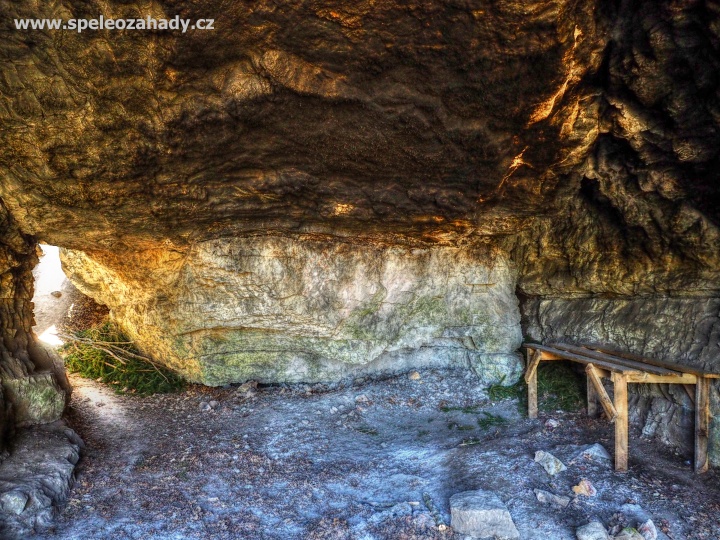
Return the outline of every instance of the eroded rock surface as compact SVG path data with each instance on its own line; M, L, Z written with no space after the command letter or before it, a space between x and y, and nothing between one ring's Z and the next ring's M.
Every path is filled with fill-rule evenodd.
M517 351L522 339L514 270L502 253L495 253L486 246L431 247L343 242L331 238L262 236L200 243L183 252L154 251L141 253L135 258L94 259L78 251L64 251L62 261L69 276L82 290L106 303L143 349L193 380L213 385L256 380L267 382L329 381L364 372L394 371L426 366L471 367L485 384L517 381L523 368Z

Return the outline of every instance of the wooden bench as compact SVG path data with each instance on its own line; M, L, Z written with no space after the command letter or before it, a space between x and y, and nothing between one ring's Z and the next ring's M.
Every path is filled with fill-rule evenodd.
M527 365L525 378L528 388L528 414L530 418L537 418L537 369L540 361L567 360L583 364L587 375L588 416L597 415L599 401L608 418L615 424L615 470L626 471L628 466L628 399L627 384L632 383L654 383L681 384L695 405L695 471L699 474L708 470L708 442L710 415L710 380L720 378L720 375L703 370L648 358L593 345L578 346L560 343L553 343L546 345L527 343L523 345L527 352ZM612 380L614 391L611 400L602 383L602 379Z

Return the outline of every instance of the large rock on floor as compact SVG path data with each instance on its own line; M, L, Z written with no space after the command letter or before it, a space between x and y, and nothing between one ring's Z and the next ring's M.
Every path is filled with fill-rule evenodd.
M82 291L110 307L114 317L142 349L192 380L214 385L251 380L269 382L330 381L352 374L402 370L432 366L469 367L487 384L516 382L523 368L517 350L522 338L513 267L502 254L482 246L460 248L445 246L372 244L327 237L256 236L199 243L187 251L156 251L111 257L64 250L62 257L65 270Z
M483 490L477 490L455 494L450 498L451 526L455 532L471 536L480 539L519 540L520 536L507 508L495 493Z
M58 384L53 374L49 372L43 372L20 378L6 378L1 381L5 397L13 404L14 420L19 425L30 425L48 423L60 419L64 411L66 402L66 393Z
M74 481L74 470L80 456L82 442L74 431L66 426L62 421L20 429L14 441L11 454L0 464L0 538L11 540L27 538L34 532L38 532L51 525L56 508L64 504Z

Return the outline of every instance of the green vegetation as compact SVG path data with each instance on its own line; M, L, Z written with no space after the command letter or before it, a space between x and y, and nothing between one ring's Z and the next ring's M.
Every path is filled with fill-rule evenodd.
M488 390L488 395L492 401L499 401L507 399L519 399L525 394L526 390L524 379L522 379L515 384L508 386L503 386L501 380L501 383L490 386Z
M565 411L576 410L583 406L585 397L584 378L576 373L568 363L562 362L547 362L538 367L538 404L540 409L544 411L564 410Z
M364 425L356 428L356 432L357 431L361 433L373 436L375 436L379 435L379 432L375 429L366 425Z
M501 416L492 414L487 412L483 412L483 417L478 417L478 424L481 428L485 430L490 428L494 426L502 426L507 424L507 420Z
M576 373L569 364L565 362L556 361L541 363L538 367L538 405L540 410L547 412L558 410L568 411L577 409L583 406L585 393L584 378ZM519 399L519 409L526 413L527 393L527 388L523 378L517 384L509 386L494 385L489 388L488 393L491 400L496 401L507 399Z
M120 331L116 326L108 321L100 325L78 332L71 336L62 336L68 342L60 348L67 369L84 377L101 381L112 386L117 393L131 393L141 395L150 395L156 393L168 393L183 389L186 383L181 377L163 367L156 365L149 359L142 356L132 343Z

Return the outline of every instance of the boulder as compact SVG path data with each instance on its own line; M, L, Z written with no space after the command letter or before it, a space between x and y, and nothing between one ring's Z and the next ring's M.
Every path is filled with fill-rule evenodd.
M594 521L580 527L576 531L576 536L578 540L610 540L608 533L603 524L597 521Z
M7 378L2 380L2 385L5 397L13 406L15 421L18 425L32 425L52 422L61 418L64 411L66 400L66 393L58 384L53 374L48 372L42 372L24 377L16 378Z
M520 536L507 508L495 493L483 490L477 490L455 494L450 498L451 526L456 533L465 534L477 539L519 540Z

